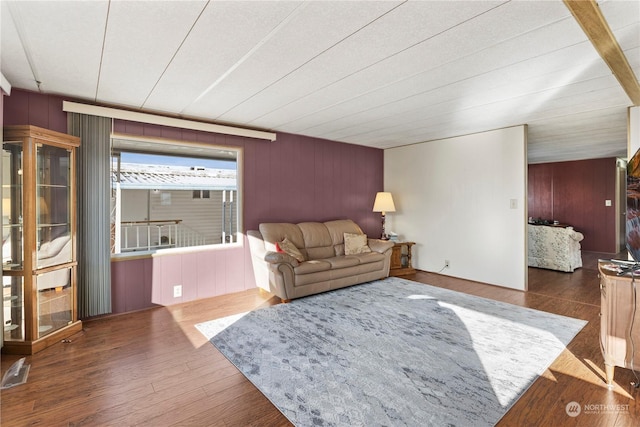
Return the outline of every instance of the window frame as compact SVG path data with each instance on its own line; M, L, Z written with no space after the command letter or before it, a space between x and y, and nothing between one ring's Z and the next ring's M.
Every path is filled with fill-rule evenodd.
M150 137L112 132L110 136L112 156L114 151L113 139L131 141L143 147L130 150L119 148L115 151L148 153L161 155L166 153L152 150L154 146L159 147L176 146L180 148L211 150L236 152L236 174L236 217L237 225L235 242L228 243L224 242L204 245L173 248L162 248L143 251L138 251L111 253L111 260L123 260L139 258L147 258L152 256L176 254L205 251L215 249L220 249L243 246L244 227L243 223L244 195L243 187L244 153L244 148L240 146L221 145L194 141L157 137ZM110 191L114 190L110 180Z

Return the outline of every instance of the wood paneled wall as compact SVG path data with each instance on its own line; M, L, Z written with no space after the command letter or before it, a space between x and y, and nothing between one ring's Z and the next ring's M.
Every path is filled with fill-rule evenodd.
M64 98L56 95L46 95L17 89L13 89L10 96L6 96L3 114L5 125L21 125L26 124L33 125L60 132L68 133L67 124L67 115L62 110Z
M244 230L256 229L261 222L300 222L350 218L357 222L368 235L377 236L381 233L380 215L372 212L376 191L383 191L383 150L279 132L274 142L117 120L113 124L116 132L238 147L243 148L244 160L243 187L244 195L243 220ZM136 310L153 305L152 301L161 304L171 304L248 289L255 286L249 252L245 242L245 247L219 248L194 254L168 255L150 259L112 262L112 297L114 313ZM5 99L4 112L5 124L30 124L67 133L66 113L62 111L63 97L15 90ZM179 283L183 285L183 297L173 298L172 287Z
M375 235L381 232L380 215L371 212L376 192L383 190L383 150L292 134L278 133L276 141L270 142L249 138L225 135L119 120L114 121L114 132L240 147L244 149L244 229L255 229L260 222L286 222L319 221L343 218L350 218L357 222L366 234ZM62 111L63 100L75 100L55 95L47 95L16 89L5 99L4 120L6 125L29 124L67 133L66 113Z
M582 232L585 237L581 244L583 250L612 253L617 253L616 242L616 190L617 158L597 159L528 165L528 217L557 220L561 223L571 225L578 231ZM611 206L605 206L605 200L611 200Z
M116 120L114 124L114 132L134 135L158 137L243 148L244 230L256 229L261 222L287 222L320 221L345 218L350 218L360 225L365 233L376 236L381 233L380 215L371 212L376 192L383 189L383 150L278 132L276 141L272 142L248 138L179 129L155 125Z

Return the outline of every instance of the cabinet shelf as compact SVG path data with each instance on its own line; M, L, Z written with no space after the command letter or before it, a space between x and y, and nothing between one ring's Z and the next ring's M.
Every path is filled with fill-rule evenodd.
M70 187L68 185L60 184L39 184L35 187L40 188L61 188L65 189Z

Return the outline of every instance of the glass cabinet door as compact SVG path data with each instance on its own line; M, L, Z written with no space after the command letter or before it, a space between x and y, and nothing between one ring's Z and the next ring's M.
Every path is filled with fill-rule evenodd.
M66 326L72 321L73 298L71 284L71 276L72 268L62 268L37 275L36 279L38 306L37 305L38 327L38 338L42 337Z
M69 262L73 259L70 229L71 215L70 196L70 169L71 153L66 149L53 146L37 145L36 213L37 246L36 257L36 264L38 268L62 264Z
M72 308L71 269L67 266L51 270L52 267L63 265L73 261L71 234L70 173L71 151L55 146L37 144L36 149L36 234L36 268L40 270L46 268L48 269L35 277L37 293L38 339L68 325L72 318Z
M3 165L2 190L2 204L3 218L2 223L3 245L3 270L23 270L23 167L22 163L23 157L22 142L4 142L2 156Z
M23 147L22 142L4 142L2 154L2 214L2 238L3 270L8 272L3 274L3 298L4 322L3 329L5 341L17 340L19 341L25 339L24 280L22 274L18 274L24 269L23 256L23 159ZM14 271L18 275L11 275Z

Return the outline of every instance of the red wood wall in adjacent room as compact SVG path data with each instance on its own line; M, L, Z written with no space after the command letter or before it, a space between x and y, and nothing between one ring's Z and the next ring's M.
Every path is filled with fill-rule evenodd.
M367 234L377 236L381 233L380 215L372 212L376 191L383 191L383 150L295 135L279 133L274 142L116 120L113 127L116 132L239 147L243 149L244 230L255 229L262 222L300 222L350 218L357 222ZM112 306L114 314L153 306L152 302L160 304L171 304L249 289L255 286L250 255L246 240L244 246L223 247L183 254L158 256L148 259L112 261ZM4 125L30 124L67 133L67 119L62 107L65 97L15 90L4 101ZM177 282L183 285L183 297L173 298L172 289Z
M616 188L617 162L616 158L597 159L528 165L528 217L556 220L562 223L571 225L578 231L582 232L585 237L581 244L583 250L601 252L616 253ZM605 206L605 200L611 200L612 206Z

